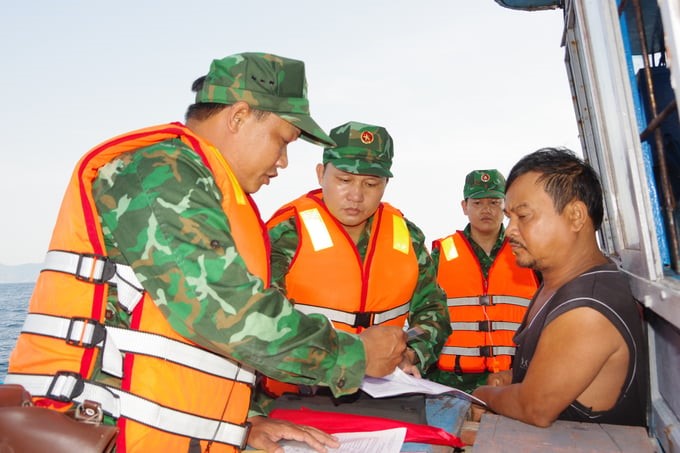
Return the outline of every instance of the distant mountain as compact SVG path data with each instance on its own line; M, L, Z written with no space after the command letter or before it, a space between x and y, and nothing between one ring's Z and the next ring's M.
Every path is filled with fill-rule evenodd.
M35 282L43 265L42 263L28 263L30 264L12 265L6 265L0 264L0 283L18 283Z

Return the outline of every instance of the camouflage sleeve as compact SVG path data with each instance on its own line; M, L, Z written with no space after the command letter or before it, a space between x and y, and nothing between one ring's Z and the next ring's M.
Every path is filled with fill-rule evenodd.
M439 257L441 252L439 248L434 248L433 246L431 253L431 258L434 264L435 269L435 273L436 273L437 265L439 261Z
M271 258L271 274L272 284L285 293L285 278L297 249L299 241L299 235L297 230L295 217L291 217L269 229L269 234L271 246L270 256Z
M179 140L172 140L126 154L108 164L100 170L93 192L108 246L116 249L134 269L143 285L174 329L181 335L215 352L232 358L276 379L293 383L328 385L335 395L352 393L359 387L365 371L365 354L362 342L356 335L335 331L323 316L306 316L295 310L278 289L265 289L262 280L249 273L243 260L235 248L229 222L221 206L221 195L211 174L197 155Z
M251 395L251 400L249 409L248 413L248 417L261 416L266 416L272 409L271 405L274 403L275 399L269 396L262 390L260 385L256 384Z
M424 243L425 237L421 230L411 222L407 220L407 224L412 240L413 247L418 260L419 272L418 281L410 305L410 311L408 321L410 327L419 326L429 334L423 338L418 338L408 344L415 350L420 360L419 368L424 372L437 361L440 352L451 331L449 316L445 294L436 281L436 267Z

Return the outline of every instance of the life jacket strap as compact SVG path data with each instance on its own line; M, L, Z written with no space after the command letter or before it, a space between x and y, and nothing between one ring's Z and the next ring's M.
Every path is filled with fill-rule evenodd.
M137 303L141 301L144 289L131 266L115 263L105 256L100 255L56 250L49 250L46 255L43 270L60 272L74 275L77 279L95 284L102 284L107 283L117 287L118 303L129 313L133 311Z
M444 346L442 349L441 354L475 357L488 357L502 355L514 355L516 347L502 346L492 346L468 347Z
M462 322L451 322L450 324L453 331L460 331L462 330L467 331L490 332L501 330L510 330L515 331L520 327L520 323L500 321L494 321L482 320L484 321Z
M381 312L350 312L324 307L295 303L295 308L306 314L319 314L323 315L333 322L338 322L349 325L353 327L369 327L373 325L381 324L405 314L409 311L410 304L408 302L400 306Z
M172 409L120 389L85 380L77 373L67 372L60 372L53 376L46 375L8 374L4 383L20 384L35 397L43 397L65 402L82 403L86 400L98 402L105 413L116 418L126 418L156 429L191 438L208 441L213 441L231 445L244 449L246 445L250 424L239 425L220 420L203 417Z
M527 307L531 301L530 299L515 296L493 295L479 295L481 296L447 298L447 304L449 307L464 306L481 306L479 305L487 306L500 304L519 305L517 306Z
M254 371L244 368L240 365L222 356L196 346L159 335L104 325L93 319L60 317L51 315L28 313L21 332L63 339L69 344L85 347L99 347L103 349L102 368L104 372L122 378L122 353L130 353L156 357L168 361L208 374L253 385L256 378Z

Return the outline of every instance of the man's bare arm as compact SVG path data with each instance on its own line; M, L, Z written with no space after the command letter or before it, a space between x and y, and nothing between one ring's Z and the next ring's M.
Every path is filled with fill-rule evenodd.
M493 411L537 426L549 427L574 399L595 410L605 410L611 408L616 402L626 375L628 360L628 349L619 332L602 314L590 308L581 307L561 315L546 326L539 340L536 351L523 382L500 387L482 386L472 393L486 402Z

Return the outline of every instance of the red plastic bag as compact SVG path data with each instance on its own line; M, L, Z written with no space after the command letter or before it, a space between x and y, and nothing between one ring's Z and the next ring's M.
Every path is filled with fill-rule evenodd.
M400 427L407 428L405 442L413 442L448 446L461 448L466 445L457 437L438 427L404 422L396 420L378 417L332 412L315 411L303 407L298 410L284 409L274 409L268 417L285 420L295 423L311 426L322 430L330 434L345 432L360 432L375 431Z

